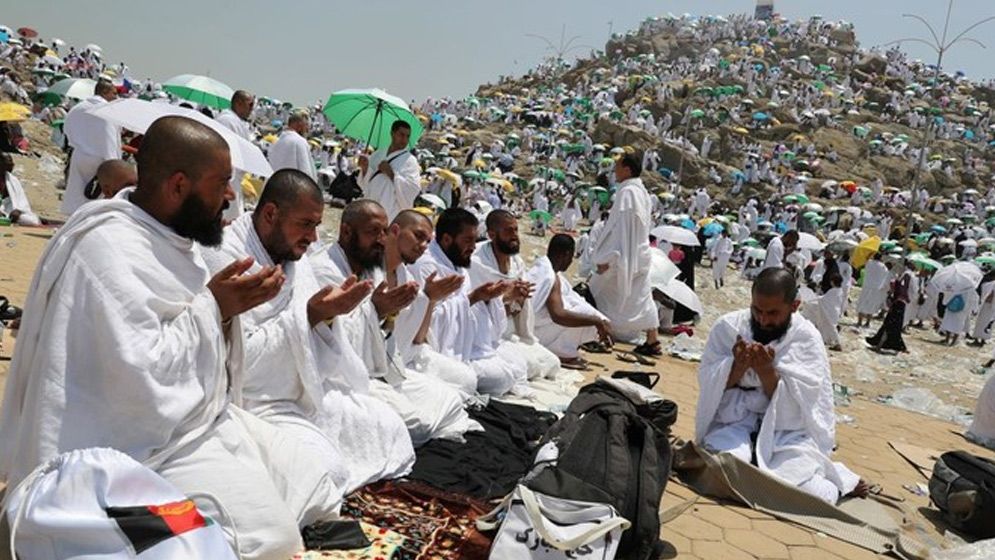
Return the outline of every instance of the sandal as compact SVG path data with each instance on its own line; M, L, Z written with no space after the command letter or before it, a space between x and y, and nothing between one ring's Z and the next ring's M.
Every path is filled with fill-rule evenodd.
M10 304L8 299L4 296L0 296L0 321L4 322L18 320L22 315L22 309Z
M638 354L631 352L616 352L616 358L625 363L637 363L641 365L652 367L656 365L656 362Z
M659 341L658 341L651 344L645 343L635 347L632 352L637 355L652 357L658 357L662 355L661 345Z
M591 368L589 367L589 363L583 360L577 360L579 361L567 362L561 362L560 367L564 369L579 371L591 371Z
M602 354L609 354L610 350L608 346L603 343L599 341L589 341L580 345L579 348L589 353Z

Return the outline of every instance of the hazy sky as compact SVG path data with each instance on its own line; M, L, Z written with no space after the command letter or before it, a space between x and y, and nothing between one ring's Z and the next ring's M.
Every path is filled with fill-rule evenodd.
M206 74L238 88L299 103L324 101L330 92L343 88L380 87L404 99L465 95L502 74L521 74L548 53L545 42L527 35L541 35L558 44L564 24L567 38L581 36L574 43L603 49L611 27L617 32L635 28L645 17L667 13L726 14L753 11L754 0L467 0L285 0L281 1L143 0L0 0L0 23L13 27L32 26L46 39L58 37L73 45L100 44L109 62L126 62L136 77L160 80L182 73ZM818 13L829 19L854 21L861 44L870 46L907 37L928 37L928 31L918 22L900 16L904 12L920 13L940 31L947 3L941 0L775 0L775 9L792 20ZM987 50L968 43L955 46L947 56L943 68L964 70L973 78L995 77L995 21L980 28L973 36L990 44ZM995 14L993 0L960 0L955 3L951 37L977 19ZM914 57L934 61L936 55L923 46L908 42L905 46Z

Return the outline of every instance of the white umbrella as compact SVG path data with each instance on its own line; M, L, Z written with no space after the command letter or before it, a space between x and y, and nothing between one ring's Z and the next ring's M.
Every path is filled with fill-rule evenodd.
M805 249L815 251L821 251L825 246L818 238L811 234L803 232L799 232L798 249Z
M156 103L130 98L117 100L89 111L90 114L137 133L144 134L155 121L164 116L181 116L195 120L209 127L221 135L229 146L232 167L264 177L272 176L273 170L260 149L249 141L239 136L221 124L197 111L163 103Z
M662 289L679 276L680 271L672 261L659 249L651 249L651 260L649 272L649 277L651 286L658 289Z
M973 263L964 261L959 261L943 268L938 271L933 278L932 281L940 292L949 293L961 292L974 289L979 285L983 277L983 273L978 266Z
M58 38L54 38L53 40L52 38L52 45L60 48L66 45L64 40Z
M686 246L700 246L697 236L692 231L679 227L666 225L657 227L649 233L658 240L663 240L674 244Z
M443 210L447 208L445 201L438 196L434 194L428 193L420 193L417 198L419 198L438 208Z
M665 286L659 289L663 293L675 301L690 309L699 315L704 314L704 309L700 300L696 293L690 287L678 280L674 279Z
M966 239L959 242L959 245L965 247L976 247L978 246L978 242L976 240L972 239Z
M98 54L102 54L102 47L96 44L92 44L85 45L85 49Z
M58 57L50 54L46 54L42 59L43 63L59 66L61 66L65 63Z

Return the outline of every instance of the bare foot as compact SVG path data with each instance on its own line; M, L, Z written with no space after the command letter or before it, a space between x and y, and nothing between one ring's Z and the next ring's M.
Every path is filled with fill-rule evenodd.
M870 494L871 486L865 481L862 478L858 483L854 490L849 493L846 497L851 497L866 498Z

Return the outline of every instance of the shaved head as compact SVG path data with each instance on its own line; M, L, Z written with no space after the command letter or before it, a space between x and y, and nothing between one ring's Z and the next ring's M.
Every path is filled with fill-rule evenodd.
M412 209L407 209L402 211L396 216L392 222L392 225L397 225L403 228L409 228L418 225L427 225L431 230L432 226L432 221L425 215Z
M383 207L375 201L367 199L359 199L350 203L344 208L341 219L338 242L347 256L354 273L361 274L382 266L388 229L387 215Z
M490 212L487 216L485 223L488 236L492 243L494 249L504 255L517 255L520 251L520 242L518 231L517 219L514 214L506 210L498 209Z
M230 183L232 171L229 149L224 139L210 127L189 118L178 116L167 116L156 120L146 131L141 148L136 157L138 165L138 178L136 190L130 196L131 201L162 223L170 227L179 235L208 246L217 246L221 243L223 226L222 213L234 196Z
M111 198L123 188L137 184L137 173L135 167L124 160L116 159L104 161L97 169L96 177L100 187L103 198Z
M351 202L344 208L341 218L341 223L348 226L356 227L360 225L362 221L366 220L373 216L381 214L386 215L384 208L376 201L369 199L359 199Z
M282 208L289 208L297 204L304 198L320 206L324 203L321 191L317 184L307 174L295 169L282 169L273 174L266 182L262 193L254 211L254 216L258 216L265 205L272 204Z
M485 226L488 232L494 231L509 221L516 220L515 214L503 209L498 209L490 212L485 219Z
M200 176L211 161L204 154L218 155L230 160L229 148L223 137L208 126L188 118L179 116L166 116L158 119L147 130L136 158L138 166L138 190L155 189L162 186L168 178L176 173L183 173L194 179Z
M433 226L431 220L426 216L410 208L399 213L392 222L388 239L389 250L395 250L404 264L413 264L422 256L433 238Z

